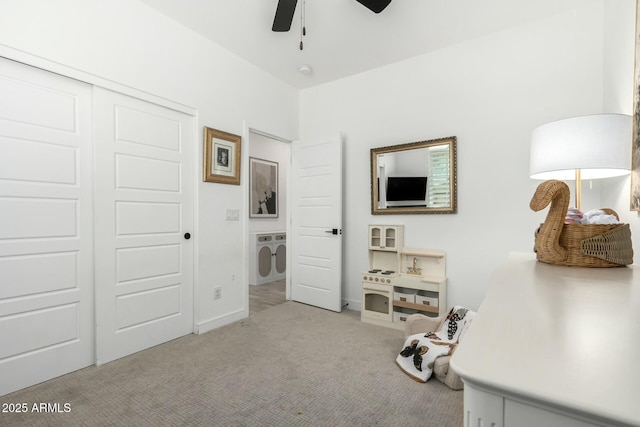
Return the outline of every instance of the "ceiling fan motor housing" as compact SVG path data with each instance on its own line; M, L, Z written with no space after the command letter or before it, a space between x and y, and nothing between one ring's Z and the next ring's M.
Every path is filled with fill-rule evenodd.
M391 0L356 0L360 3L372 11L376 13L380 13L383 10L390 4Z
M278 3L272 27L272 31L277 32L286 32L290 30L295 10L297 4L297 0L279 0ZM390 4L391 0L356 0L361 4L377 14L386 8Z

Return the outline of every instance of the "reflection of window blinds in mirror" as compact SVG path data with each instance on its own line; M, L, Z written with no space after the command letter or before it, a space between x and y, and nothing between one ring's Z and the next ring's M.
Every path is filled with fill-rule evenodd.
M430 147L429 165L430 171L430 180L428 181L429 207L450 207L450 190L449 179L450 175L449 150L449 146Z

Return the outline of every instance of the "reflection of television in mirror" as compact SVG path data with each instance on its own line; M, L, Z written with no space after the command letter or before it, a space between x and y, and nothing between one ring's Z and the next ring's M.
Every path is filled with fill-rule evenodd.
M388 201L425 201L427 184L427 177L387 177L386 200Z

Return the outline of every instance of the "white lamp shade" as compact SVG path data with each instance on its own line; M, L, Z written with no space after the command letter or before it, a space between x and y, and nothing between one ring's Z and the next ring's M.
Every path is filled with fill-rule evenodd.
M532 134L530 160L530 178L545 180L549 179L574 180L576 169L580 169L582 179L595 179L625 175L630 172L631 162L632 122L631 116L619 114L597 114L561 120L546 124L534 129Z

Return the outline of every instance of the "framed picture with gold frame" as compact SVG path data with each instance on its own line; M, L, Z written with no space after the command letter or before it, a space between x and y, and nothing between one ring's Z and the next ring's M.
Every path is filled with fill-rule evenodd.
M240 185L241 137L237 135L207 127L204 127L204 150L203 181L236 185Z

